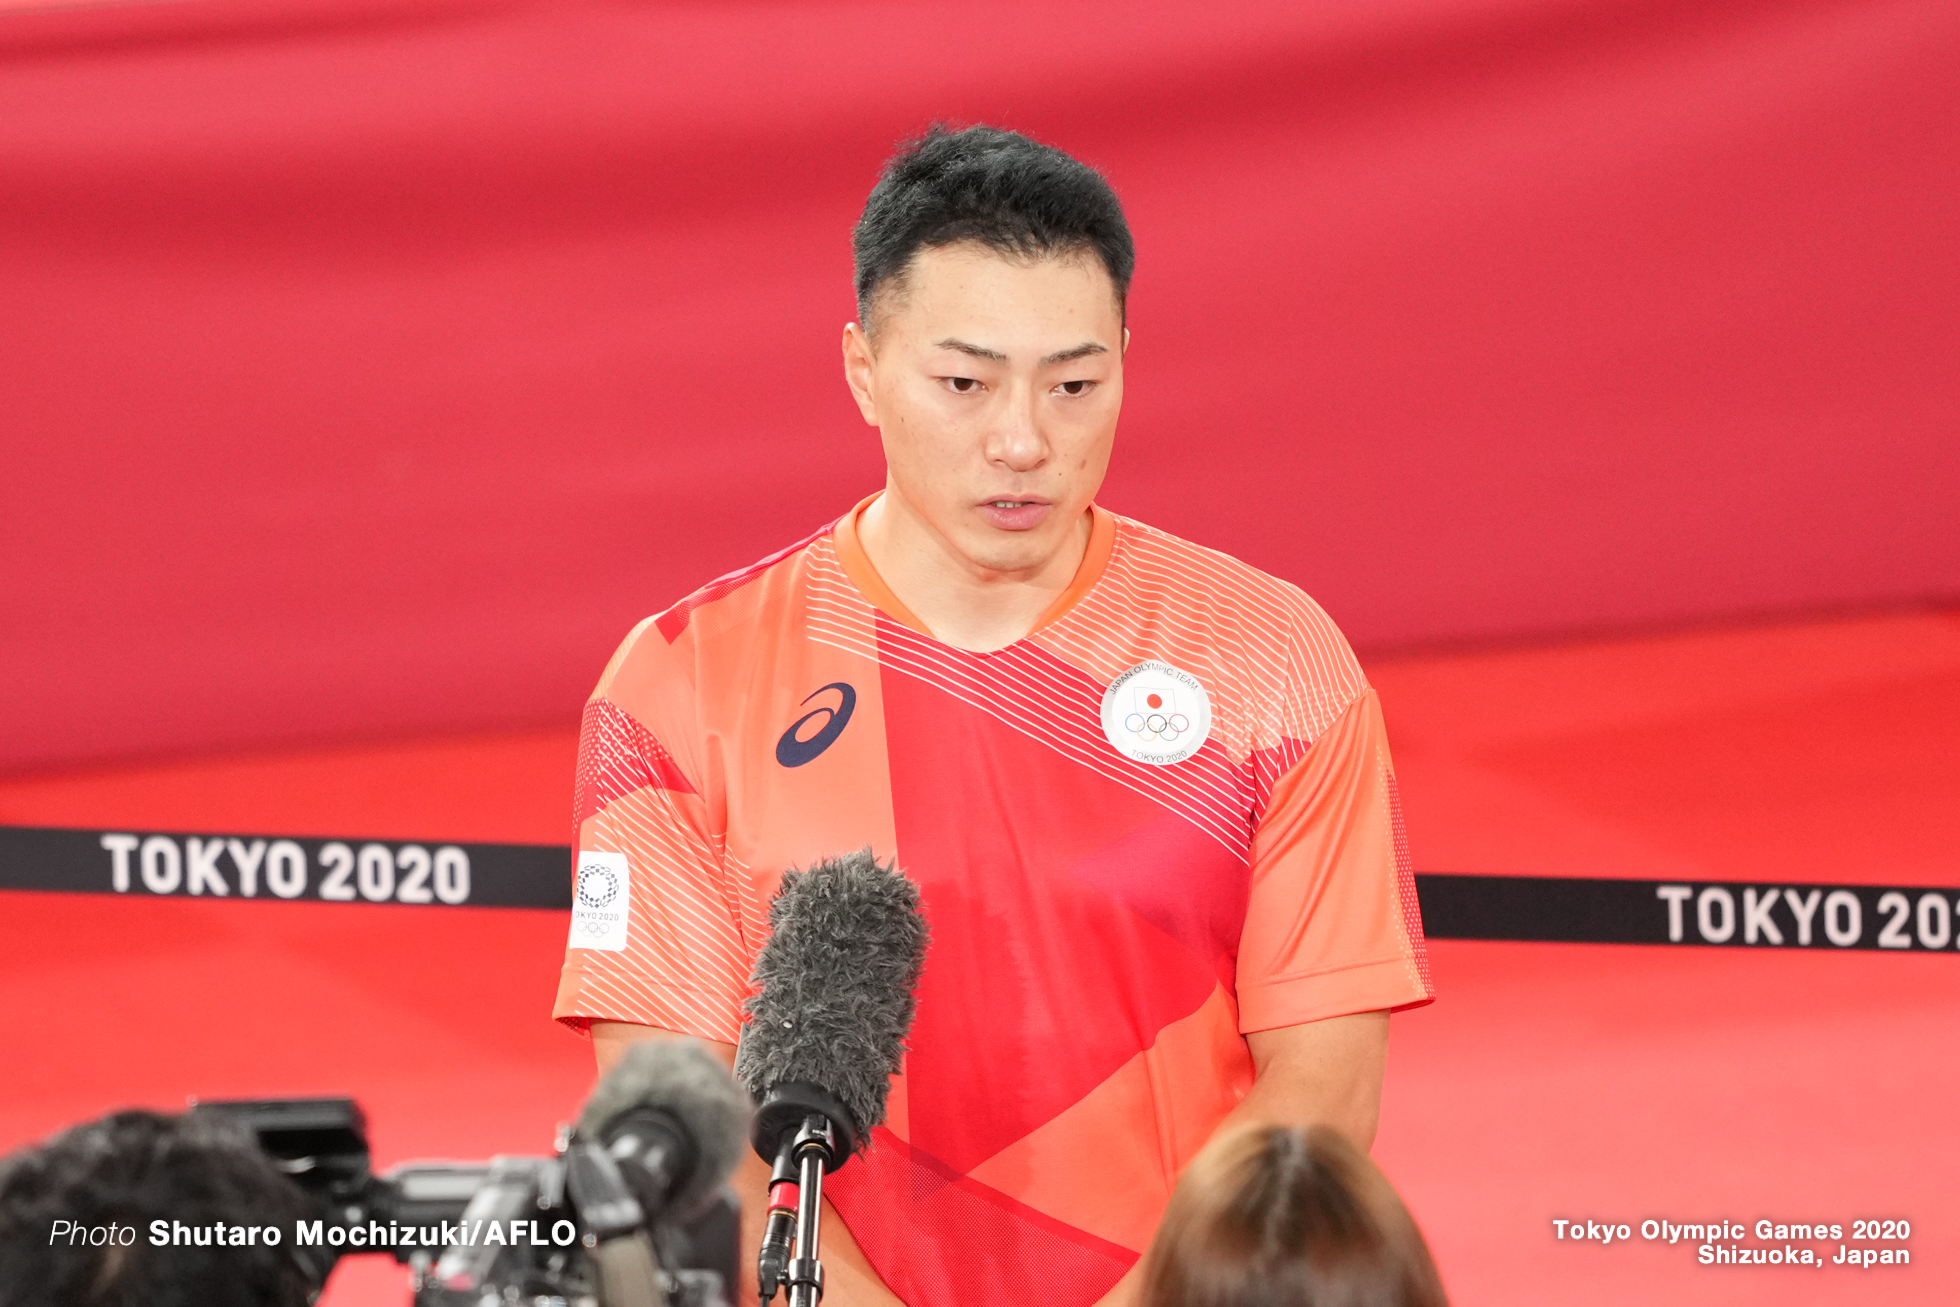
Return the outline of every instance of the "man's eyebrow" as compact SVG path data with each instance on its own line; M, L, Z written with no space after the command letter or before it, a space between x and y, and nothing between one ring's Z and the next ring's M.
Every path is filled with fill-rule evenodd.
M1107 347L1101 343L1090 341L1044 356L1040 361L1040 366L1047 367L1107 352ZM1008 363L1008 356L997 350L953 338L948 338L935 342L935 348L946 348L998 363Z
M1040 361L1040 366L1046 367L1108 352L1107 347L1100 343L1089 341L1066 350L1056 352L1043 357Z
M978 345L952 338L948 338L935 342L935 348L946 348L991 361L1003 363L1008 361L1007 356L1001 352Z

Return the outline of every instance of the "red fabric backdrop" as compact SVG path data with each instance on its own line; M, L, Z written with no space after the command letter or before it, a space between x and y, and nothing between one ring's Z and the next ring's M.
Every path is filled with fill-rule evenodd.
M1235 4L661 4L200 0L175 4L0 11L0 770L123 754L568 720L625 627L710 576L796 538L876 484L880 459L837 379L836 334L850 312L847 228L892 140L936 116L1017 126L1101 165L1125 196L1140 243L1128 414L1105 502L1302 582L1364 647L1960 592L1960 252L1960 9L1946 0L1364 0Z

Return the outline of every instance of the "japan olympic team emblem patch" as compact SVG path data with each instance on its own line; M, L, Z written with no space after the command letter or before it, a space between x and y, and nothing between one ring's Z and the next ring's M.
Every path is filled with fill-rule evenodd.
M1160 661L1145 661L1124 671L1107 687L1102 704L1102 721L1107 739L1118 752L1138 762L1154 765L1176 764L1193 756L1209 737L1212 721L1209 695L1194 675Z

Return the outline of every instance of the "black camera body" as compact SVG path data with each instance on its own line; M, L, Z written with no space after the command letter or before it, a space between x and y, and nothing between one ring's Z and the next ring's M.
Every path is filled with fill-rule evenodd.
M498 1156L486 1162L414 1162L373 1174L364 1112L352 1098L193 1101L192 1111L229 1117L251 1130L263 1151L313 1200L318 1218L293 1232L295 1256L314 1269L322 1286L339 1257L352 1253L387 1253L410 1267L414 1307L477 1307L487 1296L560 1307L728 1307L736 1284L740 1206L725 1187L697 1211L665 1212L631 1166L622 1166L600 1147L566 1134L554 1156ZM621 1276L623 1264L645 1266L644 1274ZM642 1242L649 1257L633 1253Z

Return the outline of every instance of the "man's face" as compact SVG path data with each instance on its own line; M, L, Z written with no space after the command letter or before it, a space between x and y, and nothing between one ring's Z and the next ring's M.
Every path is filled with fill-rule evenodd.
M881 289L872 341L850 326L844 339L847 376L867 422L880 428L892 491L960 560L981 571L1011 573L1035 570L1073 540L1106 471L1121 404L1125 331L1112 280L1092 253L1022 262L971 243L921 250L904 278Z

